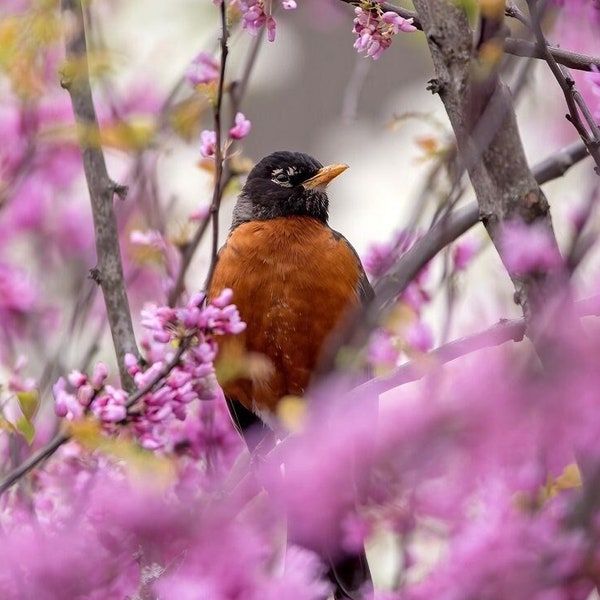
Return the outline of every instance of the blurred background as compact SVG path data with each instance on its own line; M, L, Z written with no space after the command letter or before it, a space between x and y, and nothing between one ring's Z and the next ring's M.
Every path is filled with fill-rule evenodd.
M387 241L393 233L408 226L424 227L445 194L421 194L432 171L451 140L450 129L440 100L425 89L434 71L421 33L396 35L391 47L375 62L353 51L353 7L338 0L299 0L297 10L285 11L277 6L277 36L275 42L263 44L241 109L252 122L252 133L242 141L243 153L255 161L274 150L287 149L310 153L324 163L346 162L351 168L330 186L331 225L345 234L363 256L370 244ZM212 3L186 0L171 3L132 0L126 3L96 3L96 8L104 7L102 26L108 48L115 58L118 85L128 86L145 79L167 93L178 83L187 65L200 50L218 52L218 12ZM545 64L538 61L527 70L524 88L517 100L523 142L532 165L552 154L557 149L577 139L575 131L564 119L564 101ZM488 249L482 226L469 233L483 251L460 283L460 297L451 331L457 333L479 329L503 316L519 316L519 310L512 302L512 286L493 250ZM164 198L173 198L174 221L185 219L190 210L211 200L211 177L196 165L199 158L197 136L185 144L175 138L159 158L157 180ZM568 215L583 200L592 179L589 161L578 166L567 180L546 185L559 238L570 235ZM253 40L245 31L236 31L230 41L230 77L237 77ZM200 250L188 280L192 286L201 286L208 252ZM236 194L225 198L221 214L221 236L225 238ZM432 303L430 318L435 329L442 329L444 299ZM517 62L522 66L526 59L508 61L506 80L511 84ZM203 127L212 128L210 114L203 115ZM183 86L181 97L191 92ZM465 201L473 199L467 190Z

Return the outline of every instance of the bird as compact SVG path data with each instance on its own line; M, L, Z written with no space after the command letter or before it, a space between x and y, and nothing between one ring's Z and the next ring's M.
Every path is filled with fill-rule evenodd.
M277 151L260 160L249 173L234 208L228 237L218 254L208 291L208 299L216 298L227 287L233 291L233 300L246 327L241 334L220 337L217 364L242 365L250 357L260 357L264 368L251 370L224 369L228 374L221 383L232 419L251 451L255 451L277 424L277 411L283 398L304 396L326 355L339 341L337 334L359 309L372 301L373 291L357 253L347 239L328 225L329 203L326 187L329 183L349 167L344 164L322 165L318 160L302 152ZM329 576L335 588L335 598L360 599L360 589L371 584L371 576L363 549L356 554L346 554L331 562Z

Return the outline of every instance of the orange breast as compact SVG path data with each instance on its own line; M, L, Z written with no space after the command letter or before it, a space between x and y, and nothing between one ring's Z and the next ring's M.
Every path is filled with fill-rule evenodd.
M239 336L224 336L219 341L219 363L238 362L250 353L259 353L270 361L272 369L261 377L239 377L222 381L225 393L252 410L273 410L279 399L286 395L303 395L325 341L340 323L349 309L358 304L357 284L361 273L357 258L345 240L337 237L329 227L310 217L288 217L242 224L235 229L221 250L209 292L209 298L215 297L226 287L233 289L233 300L248 328Z

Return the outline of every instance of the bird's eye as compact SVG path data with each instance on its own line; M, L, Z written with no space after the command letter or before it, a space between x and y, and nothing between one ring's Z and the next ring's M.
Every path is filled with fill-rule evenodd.
M287 174L283 172L281 172L273 177L273 180L279 183L285 183L289 181L289 178Z

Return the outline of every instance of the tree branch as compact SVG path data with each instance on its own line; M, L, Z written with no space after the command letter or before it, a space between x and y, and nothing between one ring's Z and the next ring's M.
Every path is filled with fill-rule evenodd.
M69 92L77 125L78 138L82 154L83 165L92 207L97 251L97 268L93 270L94 278L100 285L102 290L123 388L131 390L134 382L125 367L124 358L127 352L139 357L124 281L116 218L113 208L114 195L125 197L126 188L115 183L109 178L99 138L99 127L91 92L83 12L80 0L61 0L62 11L68 14L74 27L66 42L66 65L61 73L61 86Z
M453 341L443 345L415 360L410 361L402 365L390 375L372 379L362 384L353 390L353 394L367 395L371 397L380 395L401 385L418 380L426 376L432 363L437 367L482 349L501 345L509 341L520 342L526 333L526 322L524 318L508 320L504 319L485 330ZM578 316L600 316L600 294L574 303Z
M501 257L503 253L500 236L503 223L515 219L542 227L555 243L547 200L528 167L522 145L510 94L498 75L498 62L490 63L476 53L472 43L473 35L464 9L446 0L414 0L423 25L436 72L435 89L439 93L450 119L465 168L469 174L478 202L484 224ZM525 274L508 272L516 289L515 299L522 307L527 318L544 302L549 279L546 273ZM501 22L490 30L493 35L502 36ZM481 40L486 43L494 40Z
M547 46L549 52L556 62L563 65L568 68L585 71L591 71L592 64L600 69L600 57L594 57L561 49L553 46ZM505 53L511 54L516 56L543 59L545 58L544 54L535 43L526 40L509 37L505 39L504 48Z
M480 221L479 207L475 201L466 206L451 213L438 222L430 229L403 255L390 272L375 282L374 287L376 294L376 300L372 309L374 314L378 314L385 306L398 297L425 266L431 260L449 244L454 241ZM532 171L537 182L541 185L562 176L573 166L585 158L589 156L587 149L582 141L578 141L562 149L533 167Z
M210 211L212 222L212 239L211 258L209 268L204 285L204 290L208 290L217 261L219 228L219 213L223 192L223 187L225 164L225 160L223 144L222 117L226 66L228 53L228 32L226 6L225 2L221 2L220 8L222 33L220 41L221 53L220 74L217 97L214 113L214 124L216 137L215 152L215 179L213 195Z

